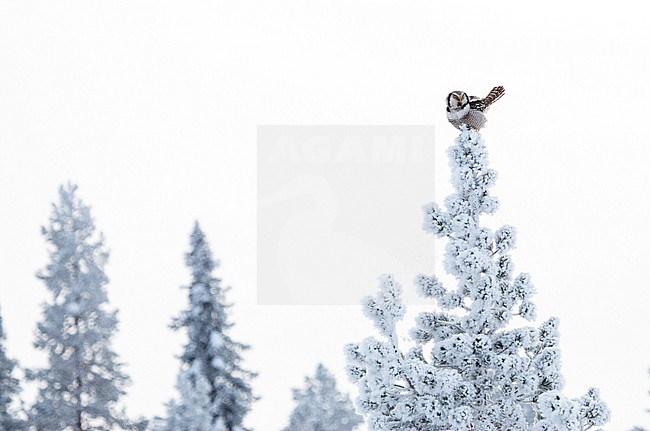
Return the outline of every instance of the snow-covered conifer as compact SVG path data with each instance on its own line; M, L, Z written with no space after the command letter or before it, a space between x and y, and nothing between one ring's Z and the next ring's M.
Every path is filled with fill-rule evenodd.
M284 431L351 431L364 421L362 417L357 414L348 395L342 393L337 389L335 377L320 363L314 377L305 377L305 388L293 390L293 398L296 404L290 418L290 424Z
M68 184L59 188L59 203L53 205L49 227L43 227L42 232L49 245L50 262L38 276L45 284L52 298L43 305L43 319L37 326L35 347L47 353L48 365L43 368L30 371L28 376L39 384L38 397L29 414L30 428L38 431L85 430L103 431L128 428L130 425L117 405L128 379L111 345L117 322L116 311L108 310L108 300L105 287L108 282L104 269L108 256L101 234L97 234L90 210L78 197L76 185Z
M3 324L2 316L0 314L0 431L13 431L22 430L22 421L18 419L14 410L16 399L20 392L19 380L13 374L17 364L15 360L8 357L6 353L5 345L6 337Z
M558 319L552 318L535 327L522 325L514 317L531 321L535 319L534 288L529 275L525 273L515 275L509 251L515 246L515 229L508 225L494 230L479 225L480 215L495 213L499 202L487 192L496 179L496 172L488 167L488 156L480 133L464 130L449 151L455 192L445 199L445 209L434 203L424 206L424 230L447 240L444 267L457 281L457 288L446 286L434 275L419 275L414 282L421 296L436 300L439 308L419 314L410 333L414 346L407 349L399 347L396 324L404 316L405 308L401 301L401 287L390 275L382 276L379 294L365 301L365 312L374 322L382 336L346 346L349 376L359 387L358 408L366 417L371 431L399 429L403 431L470 430L532 430L536 431L583 430L602 425L609 419L609 411L594 388L581 397L573 400L561 393L563 381L560 369L560 351L558 347Z
M255 374L242 368L241 364L242 360L241 353L250 347L235 341L227 334L232 325L229 321L227 312L230 305L226 303L225 294L229 290L221 286L221 280L213 276L213 271L219 264L213 256L205 235L197 222L190 237L190 251L186 256L186 263L192 274L192 281L188 287L189 299L189 306L172 324L173 329L183 329L187 331L188 341L181 356L182 366L187 370L191 370L191 378L182 377L180 386L186 389L179 388L181 399L174 404L181 407L193 401L182 398L184 389L189 395L192 386L195 391L200 391L196 385L204 381L209 385L208 392L210 404L207 406L211 420L212 431L232 431L243 430L243 420L255 398L250 383ZM182 427L172 431L188 429Z

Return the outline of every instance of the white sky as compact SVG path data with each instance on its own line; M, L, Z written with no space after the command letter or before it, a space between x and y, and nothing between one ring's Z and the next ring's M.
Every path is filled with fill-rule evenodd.
M292 406L290 390L321 360L336 373L343 388L352 389L344 379L341 346L371 334L370 324L355 306L256 306L256 126L260 124L436 124L438 200L449 192L447 163L442 153L456 135L444 117L444 97L453 88L481 95L497 84L506 85L509 94L492 109L484 135L499 179L494 192L503 203L489 224L510 223L518 228L517 270L530 272L538 289L539 317L560 316L566 393L578 396L589 386L598 386L614 412L609 430L648 424L650 348L647 277L649 225L647 116L650 92L649 27L636 2L501 2L273 1L85 1L1 2L0 13L0 302L9 338L8 349L25 367L40 364L43 358L32 350L33 332L46 291L34 274L48 258L38 227L46 222L59 182L76 181L111 249L109 297L122 318L116 346L133 380L126 402L131 415L162 413L162 405L171 395L182 338L166 330L170 317L186 304L180 286L189 280L182 261L193 219L199 218L222 264L219 274L232 289L234 336L255 347L247 356L247 366L261 373L254 386L262 397L247 420L257 431L277 430L286 424ZM368 280L368 292L374 291L376 280Z

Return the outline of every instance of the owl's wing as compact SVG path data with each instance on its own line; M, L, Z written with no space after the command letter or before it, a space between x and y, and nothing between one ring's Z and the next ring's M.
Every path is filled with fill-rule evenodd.
M482 112L490 105L485 103L484 99L475 96L471 96L469 102L470 109L475 110L477 110Z

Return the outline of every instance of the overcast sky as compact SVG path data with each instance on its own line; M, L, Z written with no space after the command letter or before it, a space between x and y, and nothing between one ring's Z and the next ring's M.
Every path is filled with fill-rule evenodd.
M278 430L286 424L292 406L290 390L321 361L334 371L345 390L352 390L343 373L342 345L374 333L358 306L281 306L257 304L256 249L256 127L277 124L435 125L435 198L440 200L450 191L445 151L457 133L445 120L444 99L449 90L461 89L480 96L501 83L509 93L491 109L484 135L498 179L494 193L503 202L497 214L485 220L491 227L508 222L519 229L516 269L532 273L540 319L553 315L560 317L566 394L578 397L590 386L600 387L613 412L610 430L649 425L650 312L647 269L649 260L648 125L650 110L650 27L636 2L334 1L41 1L0 2L0 301L7 331L9 353L26 366L39 365L44 358L32 349L33 331L47 292L33 274L48 262L39 227L46 222L60 182L76 181L111 249L109 295L122 320L115 344L133 380L126 402L130 415L161 415L164 404L172 395L182 337L168 332L169 319L185 306L185 293L178 288L190 279L182 261L194 219L200 220L222 265L217 274L232 288L234 337L253 346L245 365L261 373L254 386L261 398L247 419L257 431ZM363 289L373 293L377 283L373 277ZM399 280L410 290L412 274ZM373 187L360 179L352 188Z

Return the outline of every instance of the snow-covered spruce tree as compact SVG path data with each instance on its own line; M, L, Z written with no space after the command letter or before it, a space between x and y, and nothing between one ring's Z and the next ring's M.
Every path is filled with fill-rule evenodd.
M188 287L189 297L189 308L171 323L174 330L183 329L187 331L188 341L181 356L183 370L191 370L190 378L182 380L181 398L185 390L187 396L192 391L186 385L192 386L195 391L201 391L196 387L204 381L209 385L209 413L211 420L212 431L232 431L243 430L243 420L255 398L253 394L250 382L256 374L241 368L241 353L250 347L235 341L227 334L232 325L228 319L227 311L230 306L225 300L225 294L228 289L221 286L221 280L213 276L213 271L220 263L214 259L205 235L197 222L191 235L191 247L186 256L186 263L192 274L192 281ZM182 398L175 404L182 408L193 401ZM181 431L190 430L180 423L180 428L175 428L171 431ZM171 411L172 420L176 415Z
M317 368L315 377L305 377L305 389L293 389L293 396L296 406L291 414L289 426L284 431L351 431L363 422L362 416L357 415L349 396L337 390L335 377L320 363Z
M439 310L420 313L410 334L414 347L404 350L399 347L396 325L404 316L405 308L401 300L401 287L390 275L382 276L379 294L365 300L364 312L373 320L384 339L369 338L358 344L351 344L346 347L349 375L359 388L358 407L367 417L370 430L434 431L439 430L532 430L536 431L565 430L584 430L604 424L609 418L608 408L600 399L596 388L577 399L569 399L560 392L563 385L558 344L558 320L552 317L538 327L518 326L515 317L530 321L535 320L535 306L531 299L534 291L530 276L524 272L513 277L513 264L509 251L515 246L515 229L506 225L493 231L479 224L480 215L495 213L499 202L487 192L496 179L496 172L488 167L488 156L480 133L464 129L449 151L455 193L445 199L446 211L434 203L424 206L424 230L448 240L443 265L458 283L455 289L448 288L434 275L417 276L415 282L420 295L437 300Z
M88 207L77 197L77 186L69 183L59 189L59 203L53 205L49 228L43 227L42 232L50 246L50 263L38 274L51 294L51 300L43 305L43 320L37 326L35 346L48 355L48 366L30 371L28 377L38 383L39 390L37 398L29 413L30 429L41 431L82 430L102 431L129 428L130 424L116 405L123 394L128 380L116 355L110 346L117 326L116 311L107 310L108 300L105 287L108 282L104 269L108 256L102 235L97 233Z
M7 356L5 346L6 337L3 324L2 316L0 314L0 431L14 431L23 429L23 422L16 417L16 413L13 409L15 405L16 399L20 392L20 388L18 379L14 377L13 373L18 363Z

